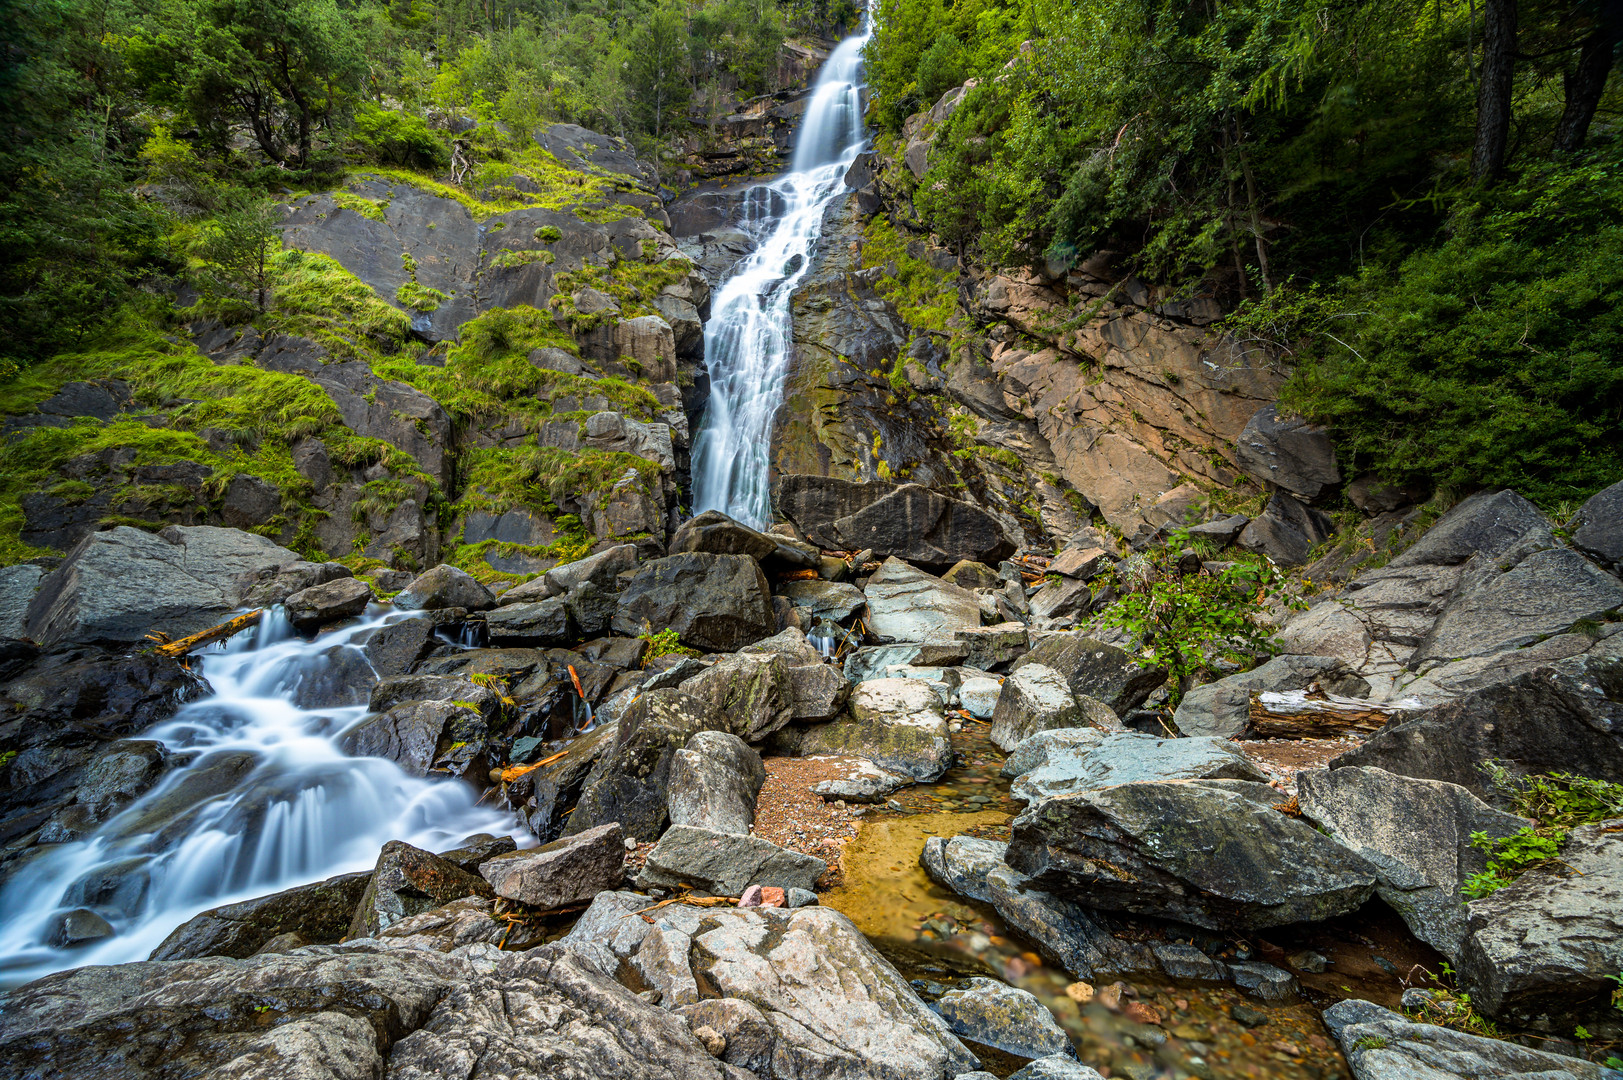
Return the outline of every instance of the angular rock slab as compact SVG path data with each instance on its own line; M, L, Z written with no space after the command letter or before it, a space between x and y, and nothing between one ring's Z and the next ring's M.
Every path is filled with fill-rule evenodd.
M886 770L924 783L939 778L951 764L952 754L942 701L928 684L918 679L874 679L857 685L848 705L849 718L814 727L805 733L798 743L799 755L838 754L864 757Z
M1078 697L1091 697L1104 703L1120 717L1139 707L1152 692L1166 681L1166 671L1141 665L1124 651L1078 633L1056 633L1044 637L1011 666L1011 674L1030 664L1041 664L1059 672Z
M1136 732L1107 733L1091 745L1080 743L1049 745L1042 765L1020 776L1011 787L1011 797L1030 803L1073 793L1135 783L1186 780L1235 780L1267 783L1267 776L1232 743L1212 738L1168 739Z
M1328 918L1356 909L1373 893L1379 873L1373 864L1299 820L1272 808L1283 796L1268 786L1240 781L1215 780L1178 783L1140 783L1053 798L1034 804L1016 819L1007 863L1045 889L1086 897L1090 907L1163 917L1213 929L1250 930Z
M1356 1080L1460 1080L1467 1077L1493 1077L1507 1080L1615 1080L1620 1073L1586 1061L1525 1047L1508 1041L1478 1036L1434 1025L1411 1022L1407 1017L1362 1000L1342 1000L1324 1011L1323 1019L1345 1054Z
M1102 1075L1092 1068L1082 1064L1067 1054L1055 1054L1033 1061L1010 1075L1009 1080L1103 1080Z
M370 883L370 872L343 875L265 896L204 911L176 928L150 953L150 960L184 960L207 956L249 957L277 935L297 933L314 943L336 942L348 933L355 911Z
M496 606L495 596L487 588L465 572L448 564L441 564L425 572L396 594L393 601L396 607L405 610L431 610L461 608L471 611L486 610Z
M849 802L866 803L882 802L887 796L912 783L910 778L887 772L864 758L843 759L842 775L817 783L812 790L827 800L842 799Z
M1623 569L1623 480L1595 494L1582 505L1572 519L1572 543L1584 552L1615 571Z
M297 627L306 628L361 614L372 599L372 591L365 581L350 576L303 589L288 596L284 603L289 618Z
M1573 829L1562 849L1557 867L1528 871L1510 885L1468 905L1468 931L1457 962L1462 986L1477 1007L1494 1017L1545 1030L1562 1030L1574 1019L1614 1018L1609 999L1618 984L1611 978L1623 970L1623 818Z
M708 651L731 652L774 634L777 628L770 602L770 590L758 563L748 556L690 552L643 563L622 593L611 625L616 634L633 637L649 631L676 630L683 645Z
M779 847L760 837L721 832L685 825L674 825L666 831L649 855L637 882L644 888L686 885L720 896L738 896L751 884L811 890L828 866L823 860Z
M1048 730L1089 726L1105 730L1120 730L1121 724L1114 712L1097 699L1078 699L1060 672L1039 663L1023 665L1003 681L991 719L990 740L1007 753L1032 735Z
M874 634L900 641L926 641L951 635L954 631L979 627L981 623L980 599L975 593L944 581L893 557L886 560L868 581L864 590L870 613L869 628Z
M668 811L672 825L690 825L720 832L749 834L754 823L756 803L766 775L760 755L735 735L716 731L703 731L694 735L672 761L668 791Z
M1311 424L1299 417L1281 418L1276 405L1268 405L1258 411L1247 423L1235 445L1236 460L1247 473L1261 482L1274 485L1309 500L1315 499L1342 481L1329 431L1321 425Z
M992 979L978 977L970 979L966 986L951 990L938 999L934 1007L956 1035L1026 1058L1040 1058L1064 1052L1070 1048L1070 1039L1048 1010L1035 995Z
M348 937L353 938L373 937L400 920L466 896L492 897L492 889L482 878L463 870L454 863L400 841L390 841L384 845L351 922Z
M617 888L624 879L625 837L617 822L610 822L531 850L510 852L480 863L477 870L497 895L535 908L550 910L591 900L599 892Z
M1486 868L1486 854L1470 842L1477 831L1496 838L1513 834L1528 822L1486 805L1465 789L1445 782L1398 776L1370 766L1301 772L1296 779L1302 815L1343 844L1367 858L1381 870L1377 894L1403 918L1415 936L1456 961L1466 930L1466 911L1461 892L1462 881Z
M715 664L679 685L682 692L707 702L722 714L732 718L745 742L759 742L794 719L796 695L789 668L782 656L770 653L740 653L720 658Z

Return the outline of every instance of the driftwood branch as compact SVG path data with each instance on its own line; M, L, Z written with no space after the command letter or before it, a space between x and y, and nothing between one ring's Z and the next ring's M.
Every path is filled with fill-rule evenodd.
M149 640L160 641L155 650L165 656L177 658L183 656L195 648L233 636L242 630L256 625L262 616L264 609L256 609L216 626L174 641L164 641L157 635L148 635Z
M1256 692L1251 695L1249 737L1256 738L1298 739L1338 737L1347 734L1366 734L1378 730L1396 714L1425 707L1417 699L1407 699L1391 702L1377 702L1328 694L1310 694L1304 691L1285 692Z

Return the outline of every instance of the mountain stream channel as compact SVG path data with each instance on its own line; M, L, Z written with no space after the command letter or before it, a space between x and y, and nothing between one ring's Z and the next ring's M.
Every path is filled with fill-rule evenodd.
M275 608L254 629L198 651L192 665L211 691L139 737L159 742L186 764L86 839L60 844L16 874L0 894L0 986L13 986L65 967L143 960L177 925L206 909L372 866L383 843L396 839L439 851L474 833L510 834L524 847L536 843L515 817L459 780L412 777L387 759L348 757L336 737L365 713L365 705L307 709L300 702L338 667L366 663L360 646L385 623L408 615L374 604L367 614L305 641ZM854 809L857 835L845 845L821 902L848 915L929 1002L974 975L998 978L1037 995L1071 1036L1082 1060L1110 1077L1267 1077L1318 1080L1351 1075L1314 1007L1354 995L1396 1008L1401 974L1436 959L1377 903L1355 916L1263 940L1202 942L1237 958L1283 959L1311 949L1330 964L1300 975L1306 1001L1265 1005L1231 986L1176 986L1160 980L1083 989L1050 959L1053 951L1008 929L991 908L959 897L930 880L918 860L927 837L968 834L1006 841L1017 811L985 724L958 713L953 738L958 763L939 781L906 789L882 805ZM768 445L792 350L791 295L813 265L825 210L845 193L844 174L864 146L862 56L867 27L834 50L811 94L789 174L751 189L739 227L759 243L716 293L705 336L712 394L694 453L695 507L718 509L757 527L768 523ZM66 912L88 908L105 918L113 934L68 950L47 943ZM971 1043L989 1070L1006 1077L1021 1060ZM1188 928L1144 927L1143 934L1187 942ZM561 919L548 938L568 930Z

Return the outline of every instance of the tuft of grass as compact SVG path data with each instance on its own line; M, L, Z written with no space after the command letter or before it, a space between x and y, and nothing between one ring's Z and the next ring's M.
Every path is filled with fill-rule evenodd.
M349 210L367 218L381 222L385 221L384 208L386 204L344 190L336 190L328 193L333 202L341 208Z
M402 305L424 313L435 311L444 301L451 299L449 295L439 290L423 286L414 281L402 283L396 291L396 300Z

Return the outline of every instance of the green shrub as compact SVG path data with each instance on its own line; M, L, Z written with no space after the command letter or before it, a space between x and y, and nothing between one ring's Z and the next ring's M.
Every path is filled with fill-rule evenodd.
M442 168L449 164L450 154L443 141L422 118L405 112L385 110L369 103L356 112L353 138L367 159L376 163L403 167Z
M1565 773L1554 773L1513 780L1503 767L1492 763L1486 768L1496 787L1510 794L1513 811L1535 821L1508 837L1493 838L1481 831L1472 834L1471 844L1489 854L1486 870L1468 877L1461 887L1466 899L1482 898L1508 885L1527 870L1556 861L1572 827L1623 816L1623 785Z

